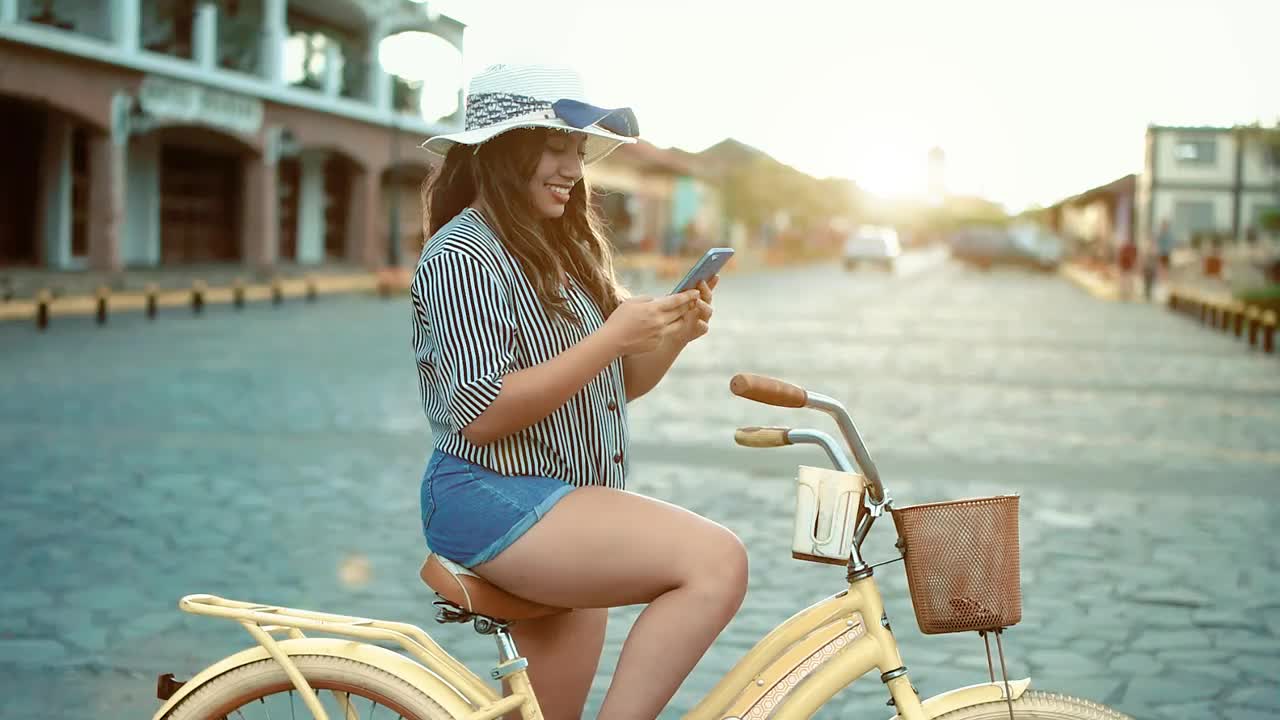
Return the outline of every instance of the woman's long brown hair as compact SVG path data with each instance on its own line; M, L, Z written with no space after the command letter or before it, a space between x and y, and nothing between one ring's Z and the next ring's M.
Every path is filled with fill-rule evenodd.
M517 259L546 310L570 322L580 322L560 290L563 271L569 273L583 285L605 317L609 316L625 296L614 275L611 246L600 231L600 221L589 201L590 190L585 178L573 186L563 216L551 220L540 217L529 195L528 184L537 167L549 134L555 130L526 128L507 131L477 147L458 144L451 148L440 167L423 182L422 193L424 231L428 238L480 196L493 217L486 216L505 248Z

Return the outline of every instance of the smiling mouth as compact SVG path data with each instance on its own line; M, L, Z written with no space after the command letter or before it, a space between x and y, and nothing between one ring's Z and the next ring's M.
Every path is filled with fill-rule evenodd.
M567 201L569 198L571 190L571 186L552 184L549 183L545 185L557 199Z

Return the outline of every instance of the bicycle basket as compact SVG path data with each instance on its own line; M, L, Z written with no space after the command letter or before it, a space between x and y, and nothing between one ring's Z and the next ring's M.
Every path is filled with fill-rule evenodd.
M935 634L997 629L1017 624L1021 618L1021 601L1018 528L1018 495L1005 495L892 508L892 514L902 546L909 589L919 627L923 634Z

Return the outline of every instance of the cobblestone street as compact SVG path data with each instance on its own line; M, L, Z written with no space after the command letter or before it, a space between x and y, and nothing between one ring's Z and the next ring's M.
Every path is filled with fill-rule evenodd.
M1021 492L1023 622L1005 633L1011 677L1033 677L1032 687L1092 698L1143 719L1280 718L1280 361L1156 306L1100 302L1055 275L970 271L945 261L922 260L895 275L822 266L723 276L710 335L691 346L657 390L631 405L633 490L686 506L734 529L750 548L752 581L744 608L681 689L663 718L679 718L765 632L800 609L841 589L845 569L791 560L794 465L825 462L816 447L752 450L733 446L738 425L809 425L835 432L825 415L756 405L728 393L729 377L743 370L777 376L845 401L898 504ZM432 595L416 578L424 552L418 516L418 483L431 443L417 399L406 298L338 297L307 304L164 312L151 324L141 314L113 316L108 327L61 317L42 335L28 324L0 324L0 542L6 563L0 594L0 716L18 718L148 718L156 710L156 674L172 671L180 680L253 640L234 623L186 615L175 607L182 594L196 593L417 623L484 677L495 657L491 639L433 621ZM987 679L987 659L976 635L922 636L916 626L900 563L876 571L914 683L923 697ZM873 672L839 696L818 718L888 718L887 693ZM593 718L637 607L612 612L605 653L587 710ZM885 520L873 532L865 553L873 563L894 558L892 522Z

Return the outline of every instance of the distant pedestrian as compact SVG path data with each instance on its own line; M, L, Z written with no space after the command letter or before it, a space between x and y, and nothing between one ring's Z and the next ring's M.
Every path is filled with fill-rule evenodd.
M1155 248L1148 248L1143 257L1142 266L1143 290L1145 299L1149 301L1152 299L1153 289L1161 263L1161 257L1158 253Z
M1170 260L1170 256L1172 252L1174 241L1173 233L1170 228L1170 224L1168 220L1162 220L1156 238L1156 248L1160 268L1165 271L1169 270Z

